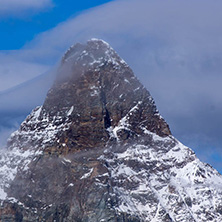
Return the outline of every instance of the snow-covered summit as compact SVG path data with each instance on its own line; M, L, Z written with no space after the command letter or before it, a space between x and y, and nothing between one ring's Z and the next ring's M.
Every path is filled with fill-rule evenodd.
M83 66L87 66L87 67L91 66L92 68L97 69L105 64L110 63L114 64L117 68L123 65L127 66L126 62L118 56L118 55L112 47L106 42L100 39L92 38L85 44L82 44L78 43L70 47L64 55L62 61L64 63L72 63L75 59L75 63L79 63Z
M168 125L161 116L150 94L137 79L130 68L106 42L98 39L93 39L84 44L77 44L73 46L65 53L54 84L48 93L44 104L34 109L31 113L23 122L18 130L12 134L8 142L8 151L0 156L0 198L2 202L0 212L0 220L15 221L85 221L96 222L100 221L141 222L149 221L156 222L206 222L210 221L217 222L222 221L222 177L218 172L208 165L203 163L197 158L192 150L183 145L172 136Z

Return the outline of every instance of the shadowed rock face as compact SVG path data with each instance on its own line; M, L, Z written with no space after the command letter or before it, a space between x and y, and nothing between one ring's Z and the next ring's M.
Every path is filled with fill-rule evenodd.
M34 131L41 131L50 125L56 129L56 134L54 138L50 137L45 145L47 152L71 153L84 148L93 148L107 145L108 140L122 140L126 141L130 138L143 134L144 129L148 130L155 133L160 136L167 136L171 134L168 126L164 119L160 117L153 100L149 93L136 78L129 67L117 54L109 45L101 40L91 40L85 45L78 44L72 47L67 51L62 60L61 67L59 68L57 78L53 86L49 91L43 106L35 120L31 118L24 122L21 128L29 134L24 139L24 135L16 138L17 143L22 144L24 149L23 139L28 146L33 146L33 142L38 146L37 140L33 141L30 134ZM128 122L128 126L122 126L118 128L121 124L120 120L126 117ZM64 127L58 128L62 124L66 126L64 131ZM38 145L42 145L41 137ZM115 135L112 134L113 129ZM15 138L10 141L15 141Z
M74 149L93 147L104 146L110 138L109 132L111 128L115 128L121 119L126 116L133 107L138 106L138 110L134 115L130 115L128 120L130 125L128 131L122 132L120 129L117 133L120 140L125 140L129 137L137 134L141 134L141 124L148 130L156 133L161 136L167 136L171 134L168 126L164 120L159 116L154 103L149 93L136 78L131 70L128 66L116 53L109 45L102 41L97 40L87 42L87 45L76 45L69 50L65 55L59 73L58 77L54 85L48 94L42 109L53 118L59 113L63 116L69 115L71 123L69 130L62 134L62 142L68 139L66 143L71 151ZM63 73L67 71L67 67L69 67L68 75Z
M35 108L21 125L19 130L12 134L8 143L8 152L0 157L0 198L2 202L0 209L0 221L5 221L94 222L140 222L144 221L175 222L199 221L203 222L212 221L217 222L222 220L222 179L216 170L198 160L192 150L184 146L173 137L167 124L159 114L152 98L149 93L136 78L129 67L108 44L101 40L93 39L84 44L77 44L71 47L64 55L53 86L49 91L43 106Z

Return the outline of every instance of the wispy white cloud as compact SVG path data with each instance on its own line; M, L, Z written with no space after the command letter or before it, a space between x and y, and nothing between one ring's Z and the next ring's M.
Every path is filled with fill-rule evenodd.
M19 58L19 54L15 53L1 53L0 51L0 74L1 78L0 85L0 92L12 87L13 87L37 76L42 73L43 73L49 69L48 65L32 61L23 60Z
M0 0L0 17L13 16L22 16L27 13L31 13L35 12L40 11L53 6L52 0Z

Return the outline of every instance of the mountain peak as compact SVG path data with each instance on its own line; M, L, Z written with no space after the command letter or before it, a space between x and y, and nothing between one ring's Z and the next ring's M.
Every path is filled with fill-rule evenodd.
M13 133L9 140L8 147L9 151L0 156L0 197L1 201L0 220L15 221L85 221L95 222L99 221L142 222L148 221L169 222L184 222L188 221L215 222L222 221L222 178L220 174L208 165L201 162L195 155L193 151L179 142L172 136L168 125L160 115L150 94L139 81L129 67L108 44L101 40L93 39L84 44L77 44L71 47L65 54L58 70L57 77L52 87L49 91L43 105L34 109L21 125L19 130Z
M73 46L65 53L54 84L48 93L45 101L42 107L34 111L21 126L21 130L16 134L17 138L13 138L9 141L18 141L17 147L22 143L21 139L31 145L34 131L31 129L45 129L44 136L41 137L40 141L34 140L34 146L42 146L51 148L53 146L62 147L55 151L60 153L69 152L73 152L77 149L105 146L108 141L126 141L133 138L144 135L144 131L148 130L161 136L167 136L171 134L168 125L160 115L150 94L142 85L129 67L108 44L102 40L93 39L84 44L77 44ZM24 129L30 133L28 134L21 133ZM66 140L67 148L62 148ZM47 139L51 134L51 140Z
M90 66L94 68L97 67L98 69L100 65L101 66L105 63L112 63L116 65L117 66L121 64L123 64L127 65L125 61L118 56L118 55L112 47L106 42L100 39L93 38L89 40L88 40L86 44L82 44L78 43L72 46L67 50L62 59L62 63L73 63L74 60L76 64L77 63L81 65L89 67Z
M108 46L109 47L110 47L109 43L108 43L102 39L94 38L89 39L87 42L94 42L103 44Z
M110 50L115 50L109 45L110 44L105 41L101 39L95 38L91 38L91 39L87 41L87 44L92 46L93 45L97 47L97 48L101 47L106 48Z

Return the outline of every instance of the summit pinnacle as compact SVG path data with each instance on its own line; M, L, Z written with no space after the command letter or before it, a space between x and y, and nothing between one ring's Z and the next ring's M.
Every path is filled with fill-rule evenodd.
M65 54L63 58L54 84L48 93L43 106L34 111L22 125L20 130L11 141L17 141L16 146L24 146L24 142L30 146L43 147L51 153L51 147L54 147L52 152L65 153L69 153L82 148L89 148L104 147L110 139L111 141L127 140L144 134L144 130L148 130L160 136L164 137L171 134L168 125L159 114L152 98L148 92L137 79L129 67L108 44L101 40L95 39L88 41L86 45L81 44L77 44L71 47ZM43 132L44 128L44 135L39 135L33 142L33 137ZM24 136L23 130L27 132ZM64 142L67 146L63 146ZM122 121L125 117L125 122Z
M151 222L215 222L222 221L222 176L208 164L203 163L197 158L192 150L182 144L172 136L168 125L159 113L153 99L150 94L139 81L125 61L103 40L91 39L85 44L78 43L70 48L63 57L53 85L49 91L43 105L35 108L8 140L8 152L2 153L0 161L0 198L2 202L0 209L0 220L4 221L93 222Z

